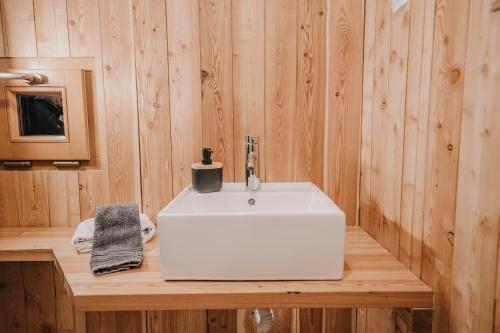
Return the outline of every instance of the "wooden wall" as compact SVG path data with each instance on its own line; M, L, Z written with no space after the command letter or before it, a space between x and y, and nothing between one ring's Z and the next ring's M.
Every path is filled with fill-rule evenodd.
M360 193L360 224L402 262L435 290L433 332L496 332L500 330L500 314L498 306L500 291L499 256L500 188L498 168L500 160L500 99L500 11L492 12L492 0L412 0L396 12L392 12L390 0L366 1ZM395 316L393 311L359 309L358 314L358 331L367 332L393 332Z
M78 169L59 169L40 163L27 170L0 170L0 226L71 226L94 214L96 206L104 203L137 202L145 213L154 218L158 211L190 182L190 164L200 159L201 146L211 146L215 152L215 159L224 163L224 181L242 181L244 173L243 138L246 134L259 135L261 140L261 179L268 181L312 181L324 189L346 212L348 225L357 222L362 75L364 0L191 0L0 0L0 56L35 63L38 58L93 58L95 63L94 108L90 116L92 160ZM123 324L150 332L170 331L215 332L231 331L235 324L240 332L252 332L248 311L151 312L143 313L91 313L83 321L88 331L124 332ZM10 264L2 267L2 274L39 274L57 287L45 290L48 306L41 307L28 298L22 313L30 314L32 308L49 311L47 319L34 318L25 328L12 321L4 326L15 332L32 332L46 324L53 328L54 321L64 318L69 331L74 320L81 326L82 318L59 317L57 277L46 264ZM349 331L352 310L303 310L279 310L277 331L315 332L325 324L326 330ZM16 281L16 297L27 292L34 281L25 278L23 283Z
M75 170L60 170L41 164L29 170L0 170L0 226L47 226L72 225L93 214L98 203L136 201L151 217L189 182L189 164L198 158L200 146L211 145L218 160L224 161L226 182L243 180L243 135L250 133L262 136L262 178L269 181L311 180L324 188L348 213L348 224L356 223L359 177L360 224L435 290L434 332L480 332L500 330L498 256L499 216L498 149L500 66L500 11L491 12L491 0L412 0L393 13L390 0L294 0L223 0L219 1L141 0L1 0L0 55L7 57L92 57L95 61L96 106L90 122L94 129L92 161ZM81 318L73 318L63 310L68 307L55 272L47 264L1 264L1 282L0 295L15 305L0 313L13 313L14 320L0 325L16 332L30 332L44 325L70 331L74 321L81 324ZM151 332L165 330L252 331L248 311L206 311L188 312L91 313L85 318L88 331L123 331L123 325ZM394 332L395 313L390 309L341 310L280 310L278 331L349 331L352 325L359 332Z

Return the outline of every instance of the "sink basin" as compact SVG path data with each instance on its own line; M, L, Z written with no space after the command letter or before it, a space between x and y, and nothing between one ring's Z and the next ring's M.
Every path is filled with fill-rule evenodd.
M169 280L310 280L341 279L343 271L345 232L345 215L325 194L312 183L262 183L259 191L252 192L246 191L243 183L224 183L221 192L199 194L189 186L171 201L158 215L158 222L162 278Z

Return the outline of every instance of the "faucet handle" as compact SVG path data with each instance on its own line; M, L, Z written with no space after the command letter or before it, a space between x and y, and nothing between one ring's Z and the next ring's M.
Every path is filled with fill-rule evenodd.
M260 181L258 177L253 174L251 175L250 175L248 179L248 183L247 188L250 190L255 191L259 189L260 187Z
M249 135L245 136L245 143L248 144L258 144L259 142L259 137L257 136L256 136Z

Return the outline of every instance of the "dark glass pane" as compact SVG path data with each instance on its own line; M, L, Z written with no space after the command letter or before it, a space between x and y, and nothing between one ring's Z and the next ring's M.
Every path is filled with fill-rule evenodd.
M19 132L21 136L49 135L60 136L64 136L64 122L63 111L62 94L53 93L49 94L22 94L20 93L16 95L17 103L17 109L19 121Z

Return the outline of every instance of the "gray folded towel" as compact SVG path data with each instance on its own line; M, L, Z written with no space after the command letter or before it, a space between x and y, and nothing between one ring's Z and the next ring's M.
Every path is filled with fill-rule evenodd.
M94 241L90 263L91 269L96 276L129 269L140 266L143 259L143 247L139 214L138 207L136 204L123 204L119 205L97 206L95 222Z

